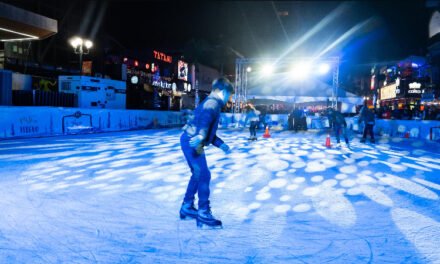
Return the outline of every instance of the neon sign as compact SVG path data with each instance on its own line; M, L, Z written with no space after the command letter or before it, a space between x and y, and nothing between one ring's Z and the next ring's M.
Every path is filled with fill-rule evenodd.
M172 63L172 56L167 55L164 53L154 50L153 49L154 58L165 62Z

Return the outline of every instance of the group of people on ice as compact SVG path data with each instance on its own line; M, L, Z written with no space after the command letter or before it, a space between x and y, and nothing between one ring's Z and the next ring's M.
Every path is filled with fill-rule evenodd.
M212 82L212 91L208 97L194 110L194 114L183 128L183 132L180 138L181 148L191 171L191 175L180 210L180 219L196 219L197 226L200 228L206 226L213 228L222 227L222 222L214 217L211 211L209 198L210 194L210 186L211 174L208 167L204 150L204 147L211 144L221 149L226 153L230 153L230 147L220 138L216 134L219 122L221 109L231 100L234 90L232 85L227 78L218 78ZM335 109L329 108L328 113L329 120L335 133L338 145L340 142L340 135L342 134L347 145L350 143L347 135L347 124L343 115ZM365 128L361 142L365 142L367 133L371 134L371 141L374 142L373 125L374 127L374 114L365 106L361 109L359 122L365 122ZM246 111L247 113L247 118L250 123L250 140L257 140L256 131L257 126L261 119L261 113L252 104L248 104ZM197 210L194 203L196 192L198 196L198 208Z

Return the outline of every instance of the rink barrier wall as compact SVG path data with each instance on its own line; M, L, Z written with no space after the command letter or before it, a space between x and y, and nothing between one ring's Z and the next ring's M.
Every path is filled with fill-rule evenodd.
M63 135L85 133L93 133L156 128L175 127L179 127L183 125L185 121L182 112L139 110L96 109L69 108L57 107L12 107L2 106L0 109L0 139L27 137L34 137Z
M428 120L394 120L376 119L376 123L374 127L374 133L379 136L384 137L391 137L414 138L440 141L440 121ZM241 114L223 113L219 123L220 128L231 128L248 127L250 122L247 122L245 114ZM266 115L266 122L272 129L281 130L287 129L288 125L288 114L282 115ZM306 121L308 129L329 129L329 122L327 117L307 117ZM362 133L363 129L363 125L358 123L358 117L347 117L346 120L348 128L356 133Z
M94 109L51 107L15 107L1 106L0 111L0 139L27 137L52 136L85 133L94 133L154 128L181 127L185 122L186 118L182 112L143 110ZM373 130L378 136L387 137L417 138L440 141L440 121L412 120L389 120L377 119ZM221 113L219 128L243 128L249 125L244 114ZM272 130L285 130L288 126L288 114L282 115L266 115L266 122ZM307 117L307 125L309 129L327 129L329 125L328 119L324 117ZM364 127L357 122L358 117L346 118L349 129L356 133L361 133Z

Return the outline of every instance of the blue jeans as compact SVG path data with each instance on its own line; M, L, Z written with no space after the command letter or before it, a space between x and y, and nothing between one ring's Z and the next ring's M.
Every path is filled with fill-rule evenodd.
M211 174L208 168L206 158L204 151L200 154L193 148L189 144L190 139L186 133L182 133L180 140L181 144L181 148L183 152L189 166L192 174L188 184L184 199L184 203L192 203L195 198L195 194L198 193L198 209L208 209L209 205L209 200L210 190L209 186L211 177Z
M253 137L251 136L256 136L256 129L258 125L258 121L252 121L251 120L249 129L250 131L250 136Z
M337 143L340 143L340 133L341 131L343 135L346 143L348 144L349 142L347 134L347 131L345 126L340 124L333 124L333 128L336 136Z

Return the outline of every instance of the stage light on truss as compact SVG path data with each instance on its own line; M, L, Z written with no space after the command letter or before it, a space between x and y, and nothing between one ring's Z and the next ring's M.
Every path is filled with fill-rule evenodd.
M311 62L305 61L301 62L300 62L294 65L293 66L289 73L292 80L303 80L307 78L310 74L312 69L312 65Z
M246 70L249 74L252 70L252 69L249 65L246 69Z
M262 71L262 75L265 76L269 76L273 74L274 70L274 66L271 64L267 64L263 66Z
M319 65L318 72L318 73L323 75L324 74L328 73L330 69L330 65L326 63L322 63Z

